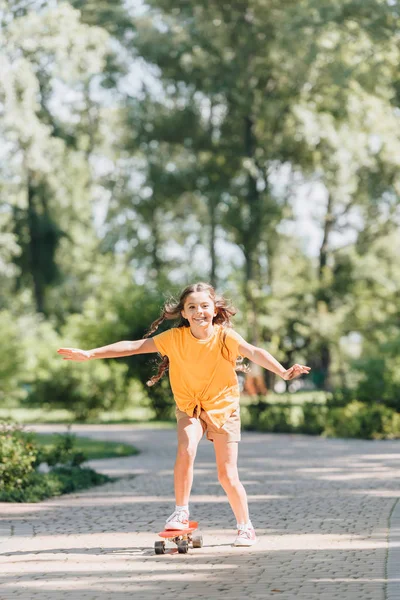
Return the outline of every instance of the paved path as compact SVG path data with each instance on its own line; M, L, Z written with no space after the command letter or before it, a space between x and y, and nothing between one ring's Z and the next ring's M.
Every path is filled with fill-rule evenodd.
M235 522L223 492L217 483L212 444L203 440L199 447L191 506L192 513L202 524L205 546L183 555L175 553L157 556L152 552L156 534L174 506L172 481L175 446L174 430L139 429L123 426L103 427L75 427L75 432L99 438L131 442L141 449L141 455L122 459L92 462L101 471L125 476L116 483L34 505L0 504L0 600L152 600L160 597L213 600L225 596L229 600L278 598L282 600L400 600L400 441L373 442L346 440L327 440L311 437L244 433L240 449L240 472L249 496L252 517L260 542L252 548L232 548Z

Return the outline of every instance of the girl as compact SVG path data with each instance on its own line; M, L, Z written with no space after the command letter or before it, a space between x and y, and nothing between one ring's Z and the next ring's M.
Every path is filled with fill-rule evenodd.
M100 358L112 358L147 353L159 353L163 356L157 374L147 382L150 386L155 384L168 369L172 389L176 403L176 411L178 444L174 475L176 505L175 510L166 522L166 528L183 530L189 527L189 499L193 478L193 467L198 445L204 433L214 445L219 481L225 491L237 521L237 535L234 546L252 546L257 540L249 515L246 492L239 479L237 464L240 433L239 390L236 373L238 357L244 357L288 380L309 372L311 368L296 364L287 370L265 350L249 344L231 328L231 318L237 312L223 297L216 295L214 288L206 283L196 283L185 288L178 301L166 304L159 319L152 324L147 336L151 335L164 320L179 320L176 326L151 338L134 341L123 341L88 351L70 348L62 348L57 351L65 360L84 361Z

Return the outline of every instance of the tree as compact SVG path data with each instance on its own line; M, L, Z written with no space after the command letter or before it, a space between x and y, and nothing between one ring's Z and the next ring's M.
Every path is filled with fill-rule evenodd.
M63 122L63 111L69 110L71 116L78 106L91 79L101 72L107 50L107 35L103 30L81 24L79 13L65 3L53 10L41 5L38 13L29 12L23 5L11 5L8 12L2 14L5 34L0 49L3 77L0 88L3 110L2 128L0 134L3 140L9 169L2 191L7 195L3 210L14 220L14 232L20 251L15 260L19 268L16 288L32 284L37 312L48 312L45 296L46 288L59 279L60 274L55 255L61 239L70 235L61 224L64 215L71 210L71 173L77 170L77 161L84 153L78 139L78 132L67 128ZM75 105L62 106L60 93L75 94ZM87 165L83 164L80 168L82 173Z

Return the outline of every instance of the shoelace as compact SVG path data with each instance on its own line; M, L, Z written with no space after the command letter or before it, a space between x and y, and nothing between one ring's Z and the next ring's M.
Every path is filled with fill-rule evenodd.
M238 537L243 537L250 540L251 536L250 530L239 530L238 533Z
M183 522L188 520L187 513L183 511L175 511L168 520L168 522L172 521L173 520L177 520L182 523Z

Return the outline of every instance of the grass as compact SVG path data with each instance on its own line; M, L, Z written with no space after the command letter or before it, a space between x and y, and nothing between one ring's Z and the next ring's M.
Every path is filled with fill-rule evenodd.
M95 439L76 436L74 446L74 451L84 453L89 461L90 460L123 457L135 455L139 453L138 449L131 445L117 442L108 442ZM55 446L60 436L56 434L38 434L34 433L33 437L40 447L48 449L52 446Z
M317 404L325 404L329 396L328 392L317 390L315 391L301 391L294 393L288 393L288 392L279 394L274 392L270 392L265 396L260 399L270 404L289 404L293 406L301 406L308 401ZM245 406L256 403L259 399L248 396L245 394L241 394L241 405Z
M0 420L9 420L16 423L23 424L76 424L75 417L71 411L59 409L51 409L10 407L0 409ZM151 428L172 428L176 425L174 421L151 421L153 415L150 409L138 407L124 410L124 411L103 412L95 419L88 420L85 424L128 424Z
M0 409L0 420L8 420L22 425L27 424L76 424L74 414L68 410L43 408L10 407ZM97 418L88 420L85 424L125 424L142 428L165 428L172 429L176 427L175 419L168 421L158 421L152 420L154 414L149 407L137 406L118 411L110 411L101 413ZM294 407L300 407L306 402L312 402L318 404L325 404L329 394L322 391L300 391L296 393L288 393L278 394L270 391L266 397L260 398L270 404L290 404ZM249 404L256 403L259 399L241 394L241 406L244 407L243 416L245 418L246 408ZM298 414L302 411L297 410Z

